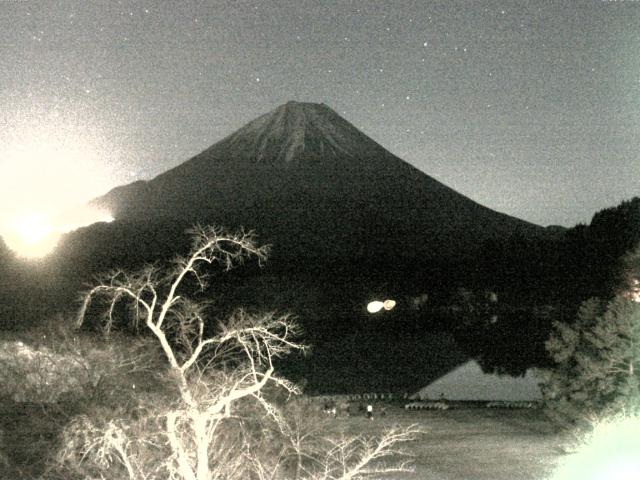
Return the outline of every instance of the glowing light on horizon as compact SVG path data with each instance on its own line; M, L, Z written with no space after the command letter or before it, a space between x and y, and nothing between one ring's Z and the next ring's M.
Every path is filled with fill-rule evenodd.
M78 134L57 135L51 132L32 132L14 143L2 145L0 149L0 169L4 173L0 183L2 189L0 196L4 202L8 200L15 206L27 206L31 208L44 206L49 207L53 201L56 207L63 205L68 207L81 201L86 201L107 190L111 184L111 176L103 165L104 161L99 157L96 146L92 142ZM0 207L6 211L7 205L3 203Z
M65 215L66 223L55 223L47 216L41 213L31 212L24 212L11 219L2 227L2 236L8 247L20 257L25 258L42 258L53 252L58 244L60 239L63 234L88 225L99 222L110 222L114 220L110 214L96 209L88 208L77 209L75 215ZM83 215L77 215L79 211Z
M53 228L47 218L42 215L34 214L27 214L17 220L16 225L16 230L25 243L32 245L39 243L45 238L52 233Z
M100 221L114 220L107 213L84 207L75 208L104 193L113 186L113 176L107 166L115 154L97 131L88 124L79 125L74 121L66 122L60 119L46 120L46 115L38 116L30 111L28 116L17 118L11 128L0 133L0 235L8 246L21 257L37 258L47 255L54 249L63 233Z
M63 233L67 233L72 231L94 223L103 222L110 223L115 219L109 212L99 209L87 206L82 206L59 215L55 222L59 231Z
M49 218L44 214L33 212L24 212L9 220L3 230L3 237L8 247L21 257L32 258L40 258L45 256L53 250L58 242L59 236L54 230Z

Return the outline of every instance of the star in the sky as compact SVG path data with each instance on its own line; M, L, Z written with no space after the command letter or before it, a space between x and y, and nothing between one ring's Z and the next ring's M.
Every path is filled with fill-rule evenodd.
M553 13L493 1L493 6L469 3L462 8L438 7L437 17L420 2L398 2L389 10L359 9L349 2L332 2L331 8L305 9L293 2L217 2L215 10L207 7L205 2L123 2L96 2L95 11L79 8L75 2L55 2L59 5L49 13L33 7L37 2L17 2L15 25L0 14L3 32L16 55L3 56L4 69L0 68L0 84L14 84L16 92L3 96L4 105L13 98L40 97L44 90L77 97L79 102L104 101L105 109L91 113L108 128L112 121L108 101L132 105L129 121L134 122L135 110L145 114L151 107L185 112L183 117L191 119L183 127L200 133L205 115L228 117L228 124L239 126L254 112L256 116L288 97L346 107L350 113L371 107L379 114L353 118L386 147L398 149L385 125L404 117L400 132L415 122L436 122L422 104L429 92L435 103L452 111L447 125L429 135L445 138L468 120L462 96L488 116L496 109L513 116L514 130L531 128L529 122L540 114L542 126L555 109L553 100L565 100L567 109L588 101L605 109L610 118L632 108L614 80L616 72L603 61L610 58L610 33L602 30L605 19L622 36L615 54L619 71L638 91L640 80L634 69L632 48L640 39L631 19L604 11L597 0L583 8L597 12L593 16L559 2ZM198 147L183 138L174 150L172 138L159 137L152 148L129 155L158 158L167 149L175 162L229 132L216 128ZM82 81L76 74L94 70L97 57L106 73L126 67L127 75L108 74L106 80ZM498 143L516 143L520 137L505 139L503 131L492 130L490 121L477 132ZM173 84L195 80L194 84L161 106L157 101ZM598 129L599 120L579 110L581 129L572 138L584 138L586 129ZM473 195L474 191L455 172L444 168L434 172ZM282 71L282 51L295 48L296 71ZM407 160L421 167L432 168L427 155L413 153ZM268 87L259 106L244 97L252 85L254 93ZM150 162L151 167L138 170L138 176L159 173L165 166ZM175 114L162 117L162 129L175 132ZM539 143L553 142L553 128L539 130ZM605 89L580 88L580 83L597 77ZM218 97L219 110L206 108L201 98ZM193 29L204 23L215 23L217 27L206 32ZM527 41L525 36L534 24L538 42ZM224 63L227 69L223 80L218 69L206 67ZM460 155L459 148L443 140L452 155ZM337 44L344 46L338 57L328 54ZM417 141L408 148L413 152L426 151ZM253 7L268 21L256 23ZM565 77L578 71L585 74L569 82ZM271 39L272 51L255 39ZM519 100L525 90L532 109ZM516 80L513 69L529 74ZM41 48L53 38L57 40L51 49ZM145 28L130 30L139 19ZM579 58L591 58L591 65L580 63ZM173 58L175 69L161 60ZM409 83L406 79L423 79L422 84ZM231 82L228 92L217 84ZM249 102L238 110L227 106ZM527 154L532 158L540 154L537 148ZM577 15L586 25L570 21ZM234 21L217 23L216 16ZM154 64L161 68L160 76L153 70ZM145 85L145 95L140 95L140 84ZM592 144L586 138L579 148ZM421 13L410 5L421 4ZM549 88L537 80L546 78ZM135 40L139 50L129 48ZM150 122L148 136L155 133ZM128 144L123 150L139 148ZM587 42L570 42L574 37ZM406 55L408 45L414 55ZM466 88L474 82L478 88Z

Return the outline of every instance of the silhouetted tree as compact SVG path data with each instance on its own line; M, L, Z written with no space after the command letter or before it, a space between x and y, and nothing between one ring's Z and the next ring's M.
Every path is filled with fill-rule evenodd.
M620 261L625 254L640 243L640 198L636 197L617 206L597 212L588 226L580 224L566 232L561 263L565 278L566 294L578 300L594 296L604 299L612 299L615 293L615 286L619 285L624 275Z
M555 363L554 367L545 372L546 381L543 386L543 392L551 412L560 421L574 422L593 416L612 413L624 408L631 408L640 396L640 292L638 289L640 278L640 247L625 257L626 280L613 299L608 302L593 298L584 302L579 309L576 321L572 323L556 322L551 337L546 343L547 349Z

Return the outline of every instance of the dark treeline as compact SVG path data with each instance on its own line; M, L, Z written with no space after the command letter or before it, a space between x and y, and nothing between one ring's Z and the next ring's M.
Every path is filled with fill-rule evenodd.
M581 302L592 297L611 299L621 283L624 255L640 243L640 198L636 197L617 206L596 213L589 225L580 224L568 230L552 226L549 237L528 237L517 232L509 238L485 243L481 251L479 264L474 276L475 292L481 292L483 287L500 293L500 301L495 305L490 305L480 297L455 302L463 307L456 314L462 319L455 331L457 340L469 355L478 359L485 370L521 374L529 366L546 366L549 360L544 344L550 334L554 321L573 322Z
M617 206L597 212L589 225L579 224L572 228L564 230L552 227L552 234L547 238L530 238L517 234L501 242L493 242L484 245L480 256L486 278L493 276L500 282L503 290L512 289L520 294L533 295L537 303L548 303L574 305L593 296L610 298L620 281L622 256L640 242L640 198L636 197Z
M580 224L570 229L553 228L549 238L530 238L517 233L503 241L488 242L483 246L479 266L474 275L475 288L464 298L452 302L460 307L455 313L460 319L453 330L457 341L468 354L477 359L485 370L521 374L530 366L546 366L550 360L543 344L548 340L554 321L573 322L580 303L588 298L597 297L606 300L612 298L621 284L624 266L622 260L624 255L640 243L640 198L636 197L615 207L605 209L595 214L589 225ZM477 295L483 287L499 292L501 300L493 306Z

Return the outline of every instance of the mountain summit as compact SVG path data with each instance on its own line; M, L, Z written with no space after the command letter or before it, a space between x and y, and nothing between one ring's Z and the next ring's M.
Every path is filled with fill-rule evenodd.
M195 158L210 159L229 159L262 163L302 164L320 162L324 164L346 157L370 156L381 153L382 148L324 104L302 103L291 101L252 121L236 132L200 154Z
M291 261L332 258L338 260L384 262L392 263L399 259L457 258L468 257L486 240L508 236L517 230L523 233L543 232L542 228L483 207L432 178L390 153L324 104L290 102L256 119L184 163L147 182L137 182L117 188L92 202L99 207L108 209L116 219L134 225L163 225L175 228L195 222L255 229L262 239L274 245L274 258L287 258Z

